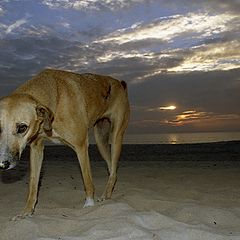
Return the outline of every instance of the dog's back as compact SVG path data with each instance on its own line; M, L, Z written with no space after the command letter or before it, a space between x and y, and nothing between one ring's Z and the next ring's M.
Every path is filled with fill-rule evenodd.
M128 111L129 106L127 92L127 86L124 81L120 81L108 76L87 73L81 74L66 71L50 69L45 69L37 75L18 88L14 93L15 94L21 93L32 95L36 100L49 107L55 113L59 105L62 109L65 104L69 110L72 103L72 98L76 98L77 102L81 102L85 108L84 110L88 115L89 124L93 125L104 113L107 117L108 112L113 112L113 108L117 108L118 105L125 108ZM74 105L75 109L78 107Z

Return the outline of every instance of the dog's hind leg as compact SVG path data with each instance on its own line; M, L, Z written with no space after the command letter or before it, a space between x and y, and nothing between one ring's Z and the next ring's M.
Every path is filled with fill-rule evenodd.
M109 134L111 126L109 120L107 119L101 119L95 124L94 129L94 133L97 146L102 157L107 163L109 174L111 170L111 160L110 149L109 138Z
M117 179L117 173L118 161L120 156L122 145L123 135L127 126L128 119L128 115L126 115L122 120L118 119L115 121L113 121L113 125L111 137L111 164L110 173L106 187L104 192L102 196L102 200L111 198L112 193Z

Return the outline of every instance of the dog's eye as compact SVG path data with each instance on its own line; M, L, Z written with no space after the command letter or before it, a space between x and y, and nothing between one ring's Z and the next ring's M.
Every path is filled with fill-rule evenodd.
M17 134L23 134L25 131L26 133L26 131L28 127L26 124L22 123L18 124L17 125Z

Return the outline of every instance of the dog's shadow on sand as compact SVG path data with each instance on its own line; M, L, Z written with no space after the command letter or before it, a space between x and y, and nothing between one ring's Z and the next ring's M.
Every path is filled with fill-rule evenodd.
M22 156L16 167L12 169L5 171L1 171L0 174L0 181L5 184L9 184L22 180L26 175L29 168L29 149L27 148L22 154Z

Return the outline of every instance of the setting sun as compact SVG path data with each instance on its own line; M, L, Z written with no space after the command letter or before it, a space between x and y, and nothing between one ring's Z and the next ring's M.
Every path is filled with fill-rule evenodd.
M176 108L176 106L172 105L170 106L165 106L158 108L161 110L175 110Z

